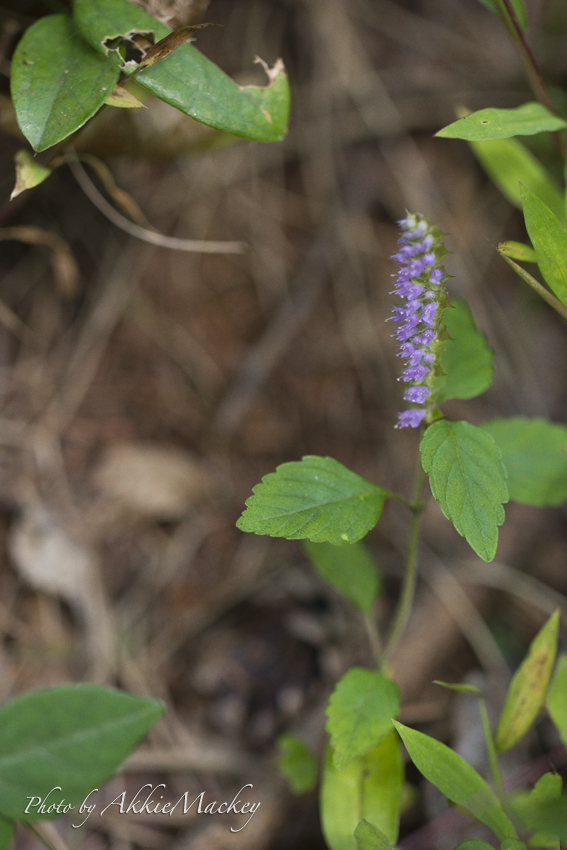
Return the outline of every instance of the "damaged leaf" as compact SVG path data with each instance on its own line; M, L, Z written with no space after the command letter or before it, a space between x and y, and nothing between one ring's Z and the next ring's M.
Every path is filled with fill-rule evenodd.
M106 101L108 105L121 108L132 108L147 107L132 94L122 86L116 85Z
M16 180L15 185L10 197L10 201L26 190L35 187L44 181L51 173L52 170L42 165L33 158L28 151L23 149L16 152L14 157L16 168Z
M143 59L139 64L138 72L154 65L159 61L168 56L188 40L192 33L199 29L211 26L220 26L219 24L211 23L204 23L185 27L172 32L148 50Z

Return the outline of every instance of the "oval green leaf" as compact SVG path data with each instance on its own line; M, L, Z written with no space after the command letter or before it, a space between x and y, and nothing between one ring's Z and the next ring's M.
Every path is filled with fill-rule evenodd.
M455 138L470 141L483 141L508 138L519 135L532 135L544 132L553 132L567 127L567 122L553 114L541 104L537 102L530 102L512 109L487 108L468 114L439 131L434 135L444 138Z
M512 824L502 808L494 792L474 768L448 746L422 733L405 726L395 721L394 725L401 737L412 760L421 773L451 801L466 808L479 820L491 828L498 838L516 837L516 833Z
M66 138L86 123L103 105L117 82L120 73L116 61L99 55L78 34L71 18L64 13L42 17L25 32L17 47L12 60L11 91L18 123L24 135L36 151L41 151Z
M110 688L95 685L82 684L61 686L30 692L6 702L0 710L0 813L7 818L31 822L47 815L38 814L29 796L44 798L56 785L61 787L61 798L73 805L82 801L88 793L109 779L132 749L146 734L163 713L163 705L155 699L143 698Z
M522 738L536 718L544 701L556 656L559 624L559 613L557 610L542 627L530 645L527 655L514 676L508 691L498 724L495 741L496 749L501 752L508 750Z
M243 531L291 539L308 539L316 543L325 542L340 545L359 541L377 522L388 492L370 483L330 457L306 456L299 462L292 462L281 465L253 488L253 495L246 502L247 509L237 522L237 527Z
M508 474L507 483L510 498L521 503L538 506L558 506L567 500L567 427L541 418L512 417L492 420L483 424L481 428L491 435L501 450L503 462Z
M551 682L547 696L546 704L552 719L559 732L561 739L567 748L567 655L563 654L559 657L556 669Z
M398 715L400 708L399 686L380 672L354 667L349 670L338 683L330 697L327 709L327 730L331 737L334 763L337 769L341 770L357 757L366 755L370 749L377 746L392 729L392 719Z
M279 59L271 70L261 62L268 75L268 84L264 86L239 86L190 44L184 43L156 64L136 74L137 83L182 112L205 124L249 139L268 142L282 139L286 133L289 119L290 97L289 86L283 63ZM154 33L157 41L167 37L171 31L143 10L126 0L75 0L73 12L76 24L86 41L97 51L106 54L105 40L127 34L133 30L150 31ZM136 68L125 68L126 72L132 72Z
M555 181L536 157L516 138L469 143L475 155L492 180L511 204L522 210L521 183L545 203L563 222L565 218L565 209L563 195Z
M278 769L287 781L294 794L302 794L312 790L316 786L318 773L317 761L314 755L308 748L302 739L292 734L283 734L276 741L279 752Z
M542 275L552 291L563 305L567 305L567 233L561 222L546 204L524 186L521 190L525 222L527 230L538 257L538 266Z
M357 850L354 833L361 818L361 803L363 772L363 759L354 759L345 769L338 771L334 765L331 747L327 747L320 793L320 812L322 832L329 850Z
M485 561L492 560L496 552L498 537L498 526L504 522L505 516L502 503L507 502L506 472L501 460L500 450L490 435L467 422L450 422L442 420L434 423L427 429L420 445L423 468L429 475L432 494L439 502L444 515L452 521L457 531L464 536L477 554Z
M478 330L468 306L463 300L456 300L443 312L443 321L450 337L444 344L440 360L441 368L445 374L438 379L436 388L440 390L439 401L450 399L471 399L483 393L491 386L494 374L493 351L488 345L486 336Z
M380 589L380 583L379 576L367 547L360 541L356 543L338 547L329 543L315 543L308 541L304 545L307 556L319 574L336 589L348 599L352 604L364 613L371 611Z
M395 844L398 839L404 777L404 767L400 744L396 733L393 728L376 747L371 749L363 758L362 805L361 814L364 819L380 830L391 844Z
M368 821L364 819L357 825L354 835L357 845L357 850L394 850L384 833Z

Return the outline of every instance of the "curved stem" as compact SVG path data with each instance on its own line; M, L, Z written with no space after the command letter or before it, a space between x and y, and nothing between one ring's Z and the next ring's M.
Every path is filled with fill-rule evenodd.
M390 656L405 628L411 610L417 577L417 562L420 518L423 508L423 493L425 478L420 456L418 456L418 463L410 528L404 579L398 606L383 654L383 662Z

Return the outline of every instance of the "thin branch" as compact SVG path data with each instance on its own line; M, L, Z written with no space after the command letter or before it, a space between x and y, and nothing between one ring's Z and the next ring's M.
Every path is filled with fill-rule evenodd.
M514 271L544 300L564 319L567 321L567 307L560 302L557 298L538 281L526 271L518 264L510 258L499 252L503 258Z

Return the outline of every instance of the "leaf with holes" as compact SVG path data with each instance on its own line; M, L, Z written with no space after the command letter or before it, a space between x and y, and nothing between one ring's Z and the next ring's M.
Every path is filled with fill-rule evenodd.
M498 526L504 522L505 516L502 504L508 501L508 493L506 485L506 472L501 460L501 453L492 437L479 428L465 422L450 422L443 420L434 423L427 429L420 445L423 468L428 473L433 496L439 503L444 514L483 560L489 561L494 558L498 540Z
M329 457L307 456L300 462L292 462L281 465L253 488L253 495L246 501L247 509L237 522L237 527L244 531L291 539L308 539L314 542L328 542L337 545L356 542L364 536L378 521L388 491L374 485L349 470L337 461Z

